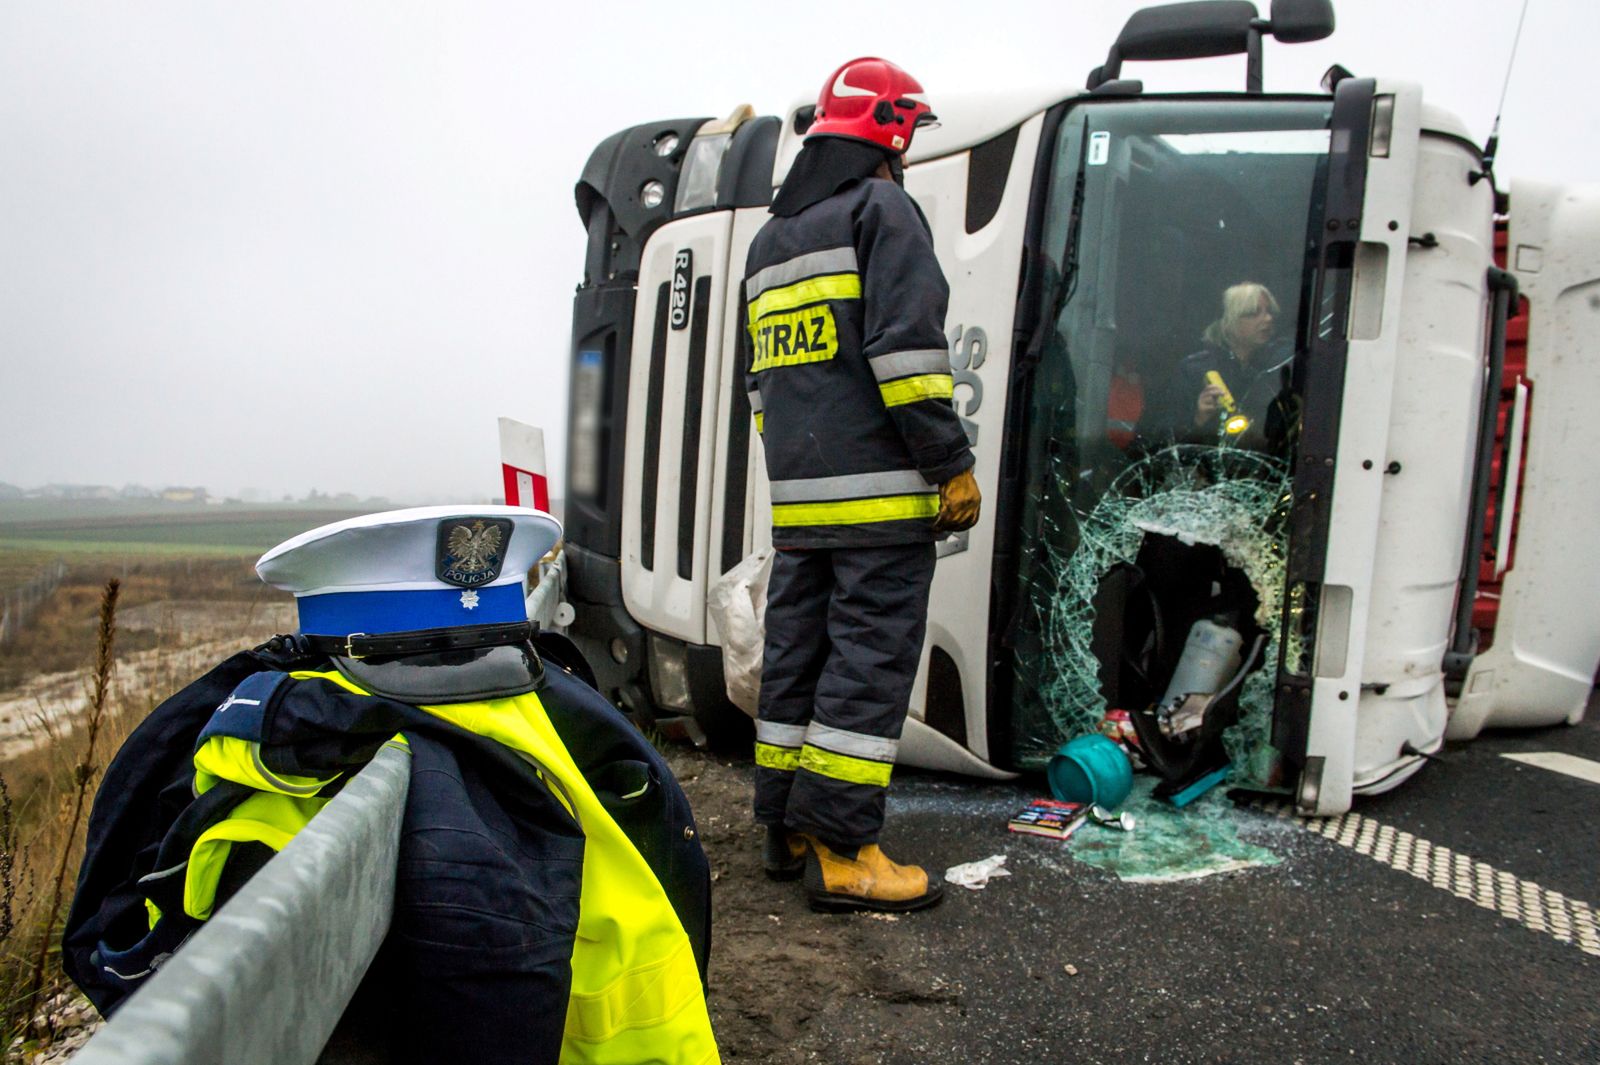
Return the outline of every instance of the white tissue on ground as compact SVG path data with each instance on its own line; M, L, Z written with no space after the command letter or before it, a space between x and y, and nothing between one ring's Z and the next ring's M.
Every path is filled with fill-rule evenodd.
M970 890L981 890L992 878L1010 876L1009 871L1003 867L1006 860L1006 854L997 854L983 859L951 867L944 873L944 878L947 883L964 887Z

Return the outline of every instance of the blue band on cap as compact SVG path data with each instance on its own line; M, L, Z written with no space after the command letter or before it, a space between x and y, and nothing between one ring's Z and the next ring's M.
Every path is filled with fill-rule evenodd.
M301 632L308 635L381 634L523 621L528 618L520 582L470 590L451 588L393 591L338 592L297 598Z

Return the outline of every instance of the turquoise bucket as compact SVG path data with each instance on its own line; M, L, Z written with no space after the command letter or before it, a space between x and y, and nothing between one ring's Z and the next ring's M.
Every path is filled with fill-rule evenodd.
M1107 808L1116 808L1127 798L1132 786L1132 766L1125 752L1112 740L1100 734L1087 734L1065 742L1047 765L1047 777L1052 796L1061 801L1098 804Z

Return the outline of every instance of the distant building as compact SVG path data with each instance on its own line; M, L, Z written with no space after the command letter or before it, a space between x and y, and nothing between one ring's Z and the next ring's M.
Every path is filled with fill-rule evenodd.
M192 487L172 486L161 490L160 497L164 502L185 503L205 502L209 495L204 487Z
M120 491L120 497L127 500L147 500L156 498L157 494L154 490L142 485L127 484Z
M50 484L24 492L24 498L35 499L76 501L91 500L109 500L116 499L118 495L117 490L109 486L99 485Z

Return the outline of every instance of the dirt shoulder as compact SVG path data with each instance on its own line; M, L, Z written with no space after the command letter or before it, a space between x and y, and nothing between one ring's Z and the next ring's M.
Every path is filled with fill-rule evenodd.
M930 966L918 943L917 916L820 915L809 910L798 883L775 883L766 878L760 866L761 829L752 822L750 812L752 767L699 751L674 747L667 756L693 807L713 875L713 926L708 1002L724 1060L772 1062L826 1062L857 1065L895 1060L900 1031L945 1025L961 1013L961 989Z

